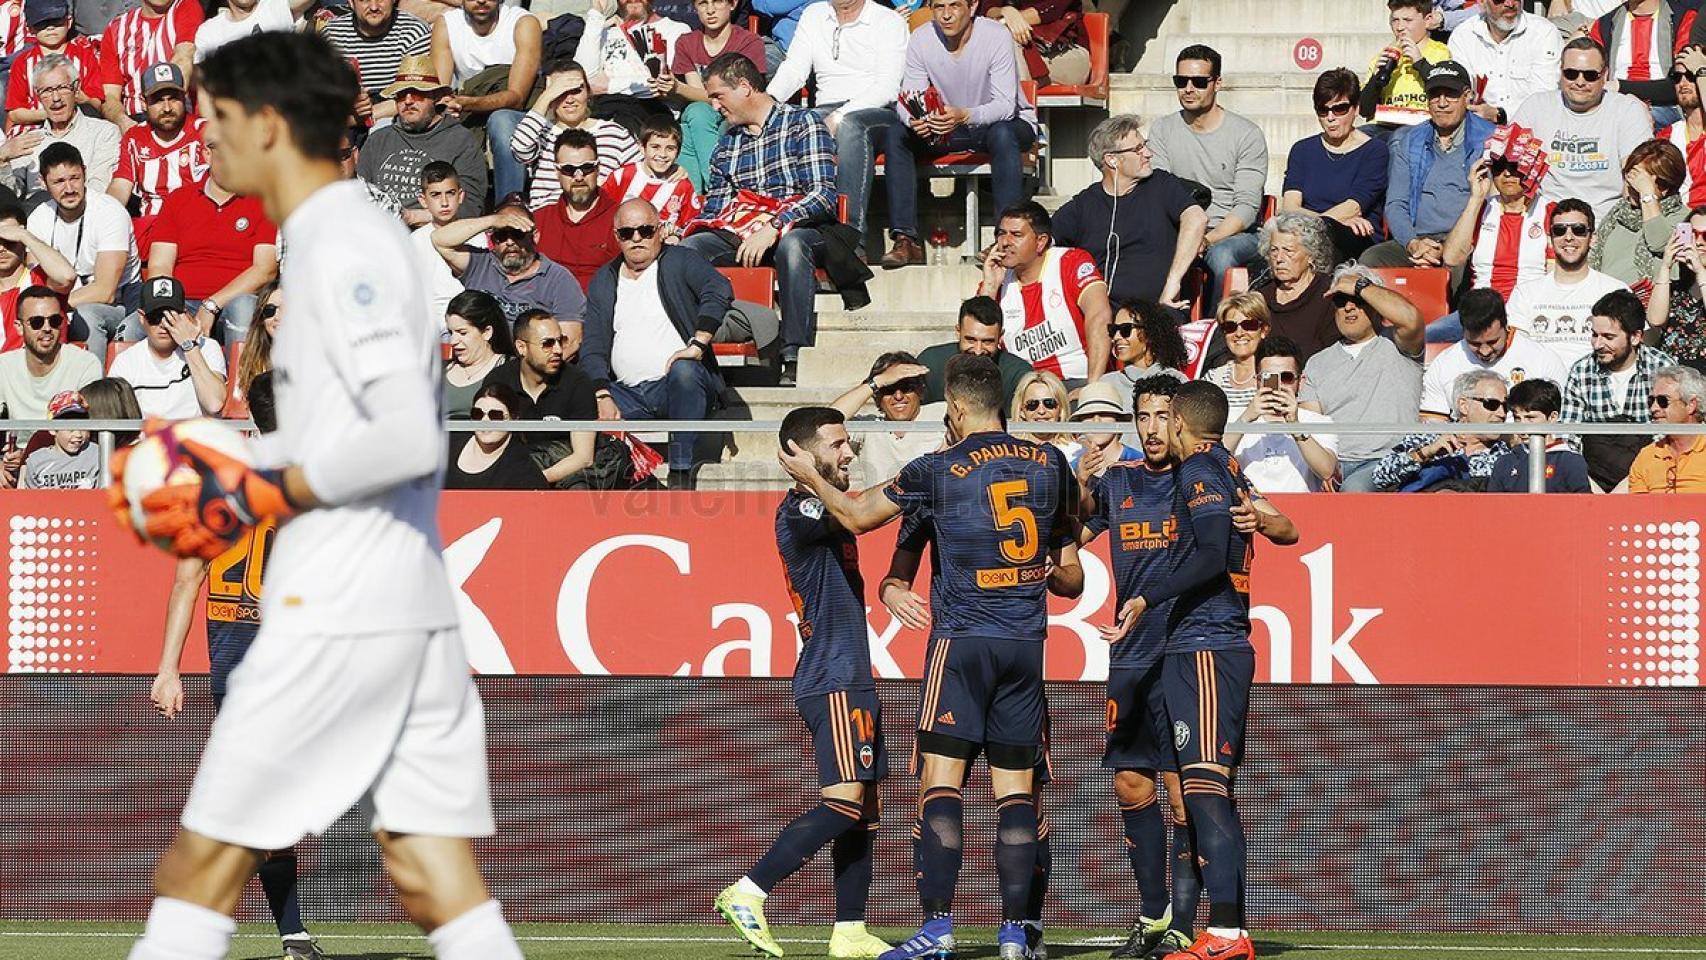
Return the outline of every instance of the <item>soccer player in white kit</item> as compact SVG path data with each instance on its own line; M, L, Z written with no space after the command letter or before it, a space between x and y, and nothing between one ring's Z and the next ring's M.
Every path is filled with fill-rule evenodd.
M439 343L403 226L368 203L363 185L341 179L338 142L358 91L351 67L318 37L266 32L224 45L197 68L215 177L232 190L260 197L289 249L282 280L292 311L272 350L279 430L258 445L253 468L186 439L176 446L201 483L162 488L143 502L150 537L170 539L179 556L215 554L264 516L282 519L267 571L261 630L243 663L233 672L174 841L156 873L156 899L130 960L220 960L229 949L238 894L266 852L322 831L360 800L402 902L443 960L518 960L522 955L474 860L469 838L493 834L481 703L469 674L439 543L436 512L446 447L440 412Z

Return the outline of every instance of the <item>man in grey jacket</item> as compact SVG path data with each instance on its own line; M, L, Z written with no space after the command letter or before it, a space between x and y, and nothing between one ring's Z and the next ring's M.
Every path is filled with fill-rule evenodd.
M421 227L432 219L419 203L422 168L435 159L450 163L456 170L465 195L457 218L477 217L481 212L488 181L483 148L475 134L459 123L447 122L443 100L449 93L449 86L439 79L428 56L405 56L394 82L381 92L397 105L396 121L373 132L362 149L356 170L360 177L397 202L409 227Z
M635 198L620 205L613 220L622 255L600 269L589 285L579 367L595 384L600 419L703 420L716 402L722 387L711 345L729 310L732 294L730 282L696 251L680 246L666 247L657 211L648 200ZM694 434L671 434L668 456L670 489L692 488ZM621 329L615 325L619 300L622 317Z

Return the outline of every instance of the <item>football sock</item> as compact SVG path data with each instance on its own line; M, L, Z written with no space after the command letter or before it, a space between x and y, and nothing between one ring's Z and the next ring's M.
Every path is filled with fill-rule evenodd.
M1228 778L1213 770L1197 767L1183 772L1183 794L1194 833L1196 850L1200 858L1203 880L1211 903L1209 927L1235 930L1242 926L1242 909L1239 901L1244 849L1237 819L1232 809Z
M129 955L130 960L225 960L236 926L232 918L202 906L167 897L159 897L153 902L142 938L135 943Z
M767 893L783 880L801 868L825 845L850 828L858 825L863 813L861 805L848 801L825 798L817 805L791 822L780 834L769 849L747 875L758 887Z
M918 888L921 908L926 918L948 915L951 911L962 859L962 801L959 787L943 786L927 789L921 798L919 835L915 859L918 869Z
M1041 926L1043 908L1052 870L1052 853L1049 839L1050 831L1047 816L1041 813L1039 800L1036 853L1034 870L1025 913L1026 922Z
M1022 922L1025 918L1031 884L1037 864L1037 812L1031 793L1017 793L997 800L997 835L994 854L1002 903L1002 918L1004 922Z
M866 820L834 837L831 850L834 869L834 882L837 922L862 922L865 918L866 905L873 875L873 850L874 833L878 826L876 821Z
M1194 925L1199 907L1202 885L1202 881L1192 838L1190 824L1173 825L1172 888L1172 907L1171 928L1183 934L1189 939L1194 939Z
M431 932L428 937L435 956L440 960L525 960L503 915L500 904L495 900L490 900L467 911Z
M1143 917L1153 919L1163 916L1170 901L1165 874L1167 860L1165 847L1166 839L1164 818L1156 794L1151 794L1146 802L1132 805L1122 804L1120 808L1129 862L1139 888L1141 905L1140 912Z
M293 850L274 851L260 866L258 872L261 885L280 935L286 938L305 935L306 929L302 921L297 890L297 859Z

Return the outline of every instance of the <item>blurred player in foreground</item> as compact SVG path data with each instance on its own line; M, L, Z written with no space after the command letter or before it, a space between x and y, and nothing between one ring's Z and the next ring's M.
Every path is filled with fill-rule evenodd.
M1111 645L1107 686L1105 767L1114 770L1114 789L1120 808L1128 854L1140 894L1140 915L1125 943L1110 955L1115 958L1160 957L1191 946L1201 882L1173 747L1162 682L1170 603L1155 609ZM1142 461L1114 463L1084 486L1086 522L1079 543L1085 546L1104 531L1110 531L1117 609L1169 577L1180 525L1176 509L1178 461L1172 449L1172 399L1181 382L1167 375L1138 380L1132 392L1133 423L1142 448ZM1297 533L1291 522L1265 501L1240 497L1230 510L1234 528L1241 533L1257 532L1277 543L1295 543ZM1166 783L1173 823L1173 883L1170 897L1166 882L1167 853L1162 812L1158 804L1158 774Z
M1167 954L1165 960L1252 960L1256 953L1242 922L1246 853L1244 834L1232 802L1232 781L1243 752L1243 737L1254 670L1254 652L1249 639L1249 579L1253 556L1251 536L1234 528L1231 510L1248 499L1250 489L1231 453L1220 443L1228 417L1228 401L1220 388L1203 380L1179 386L1170 410L1170 448L1176 459L1172 513L1178 530L1168 574L1120 604L1117 624L1102 629L1110 643L1119 644L1147 613L1172 600L1166 619L1166 651L1161 668L1161 682L1193 845L1211 905L1208 928L1185 950Z
M270 517L281 523L268 562L261 631L231 678L182 817L182 827L155 874L157 897L130 960L217 960L226 956L235 928L231 915L242 887L267 854L327 828L355 802L363 803L401 902L443 960L514 960L522 955L476 864L468 838L492 834L482 706L469 674L438 538L436 509L446 447L440 415L439 345L403 227L367 202L363 185L341 179L338 144L358 91L351 66L316 36L263 32L224 45L198 67L207 139L217 142L213 175L233 191L260 197L289 250L281 281L292 311L272 350L279 430L257 444L254 468L192 441L177 441L176 454L198 474L198 483L164 486L144 499L147 534L182 556L218 557L248 528ZM121 459L115 462L115 507L126 513Z
M961 791L967 765L981 752L987 756L998 815L995 857L1003 906L997 947L1001 960L1020 960L1028 955L1023 924L1036 856L1037 822L1031 782L1042 735L1042 667L1048 591L1075 597L1083 588L1075 541L1076 482L1059 449L1006 434L1001 417L1003 394L999 370L990 358L962 355L949 360L945 375L948 425L960 443L910 461L894 481L854 497L823 480L809 454L785 446L778 456L791 476L814 491L841 525L855 534L875 529L902 513L928 515L935 527L942 601L934 612L919 713L921 832L916 858L924 928L883 957L892 960L954 954L951 909L961 861L962 814Z
M211 563L220 576L209 584L206 621L211 690L216 712L222 704L230 673L241 660L258 633L260 592L265 562L277 529L276 519L268 518L245 532L235 545ZM151 700L160 714L170 720L184 708L179 668L201 586L208 581L209 562L198 557L180 558L169 599L160 666L151 689ZM326 960L303 925L297 891L297 860L293 849L271 851L259 868L260 881L283 943L285 960ZM277 429L271 373L262 373L250 387L248 402L253 421L263 435Z
M784 951L771 935L763 911L764 900L776 885L805 865L825 844L830 844L835 877L836 921L829 945L830 958L876 958L890 946L865 930L864 915L873 872L872 847L880 812L877 784L887 776L887 757L870 658L863 585L855 539L802 484L785 494L775 516L775 535L803 643L793 680L793 697L812 737L819 775L821 802L788 825L750 872L717 896L714 906L755 949L780 958ZM781 426L779 441L811 458L816 475L837 490L847 490L854 455L842 412L830 407L803 407L788 413Z

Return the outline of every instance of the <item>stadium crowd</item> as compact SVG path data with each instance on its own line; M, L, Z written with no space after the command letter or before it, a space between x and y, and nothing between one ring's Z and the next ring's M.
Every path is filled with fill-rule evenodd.
M122 414L238 417L287 307L275 286L283 248L261 205L215 182L193 83L197 61L226 41L259 30L317 30L358 67L361 88L344 153L346 172L412 231L417 266L446 339L446 413L471 419L705 419L723 402L717 345L751 342L786 387L816 336L816 295L828 285L855 309L873 272L924 267L916 172L934 158L970 150L988 157L996 236L944 342L917 355L889 351L835 403L848 415L935 422L945 360L960 351L997 357L1014 420L1129 420L1132 384L1155 374L1212 380L1232 397L1235 421L1310 423L1309 432L1235 436L1237 457L1264 491L1524 489L1527 452L1513 437L1330 435L1321 424L1452 422L1700 423L1706 398L1706 113L1699 90L1706 36L1696 0L1553 0L1544 17L1515 0L1388 0L1392 39L1362 70L1325 69L1312 90L1321 134L1281 145L1222 103L1223 52L1191 44L1175 60L1178 110L1150 119L1115 114L1094 127L1086 151L1100 178L1052 211L1027 197L1026 166L1046 134L1034 105L1036 86L1087 80L1090 0L1029 0L983 7L970 0L692 0L537 0L531 8L488 0L353 0L346 8L309 0L135 1L0 1L7 137L0 144L0 404L10 419L94 417L115 386ZM692 435L671 436L666 454L621 434L510 435L492 431L454 436L451 486L570 489L627 486L666 463L668 487L692 487L697 466ZM1706 490L1706 438L1602 437L1549 443L1549 490ZM7 437L0 485L92 486L85 432ZM930 431L866 434L858 472L877 480L941 441ZM1057 440L1086 476L1134 449L1063 425ZM774 267L775 310L736 298L724 267ZM868 221L877 156L885 163L886 223ZM1280 195L1265 196L1270 150L1288 151ZM1437 274L1446 298L1416 295Z

